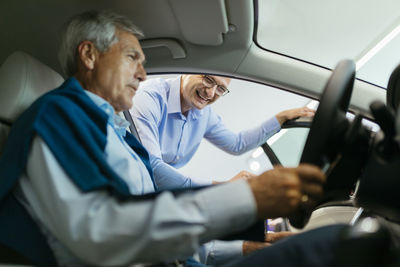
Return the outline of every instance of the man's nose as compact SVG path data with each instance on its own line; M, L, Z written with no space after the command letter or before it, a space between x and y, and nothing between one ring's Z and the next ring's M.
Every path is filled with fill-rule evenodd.
M143 64L139 63L135 72L135 78L137 79L141 82L147 79L147 75L145 70Z
M206 94L208 98L210 98L214 97L216 90L217 85L215 85L211 87L207 87L206 90Z

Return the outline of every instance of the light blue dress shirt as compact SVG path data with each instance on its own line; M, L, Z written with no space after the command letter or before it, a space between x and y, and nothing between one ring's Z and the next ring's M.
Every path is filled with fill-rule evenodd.
M153 182L144 164L136 152L131 149L127 143L123 139L126 134L126 129L129 127L130 123L121 117L115 114L115 112L112 106L102 98L86 90L85 91L94 103L108 115L108 131L114 131L117 135L107 135L107 146L105 151L105 155L110 164L120 177L124 177L126 183L127 183L132 194L141 195L154 192L155 190ZM121 150L117 144L121 144L126 148ZM129 160L129 155L136 160Z
M166 189L198 186L212 183L212 178L201 180L192 177L187 177L176 170L188 163L197 150L203 138L205 138L216 146L230 154L239 155L257 147L263 143L274 134L280 130L280 125L275 117L264 122L258 127L236 133L231 131L224 126L220 116L213 111L210 105L200 110L192 108L185 117L181 112L180 91L180 84L181 76L173 79L150 79L142 83L135 97L133 106L130 111L137 124L138 132L144 147L148 150L156 184L159 189Z
M280 130L280 125L275 117L264 122L258 127L237 133L228 130L224 125L220 116L213 111L210 105L201 110L191 109L185 117L181 112L180 91L180 76L173 79L150 79L141 83L138 91L133 100L134 104L130 111L135 121L143 145L150 154L150 160L153 170L153 175L158 188L162 190L211 184L212 178L205 178L201 180L181 174L177 169L188 163L197 150L203 137L226 152L236 155L244 153L264 143L267 139ZM203 263L215 265L223 264L242 255L243 241L237 241L225 242L215 240L204 245L200 251L200 257Z

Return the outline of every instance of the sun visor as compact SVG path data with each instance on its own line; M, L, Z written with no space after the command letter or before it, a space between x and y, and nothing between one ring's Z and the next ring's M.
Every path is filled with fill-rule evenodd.
M153 49L151 54L155 54L155 52L154 48L164 48L168 51L169 51L173 59L181 59L186 57L186 52L183 47L177 40L173 39L162 38L159 38L155 39L148 39L140 40L140 43L143 49ZM146 53L146 56L150 56L150 55ZM158 56L161 58L162 54ZM146 59L149 60L149 58Z
M224 0L169 0L172 9L175 15L183 35L188 42L199 45L206 45L215 46L223 44L223 34L228 33L228 20Z

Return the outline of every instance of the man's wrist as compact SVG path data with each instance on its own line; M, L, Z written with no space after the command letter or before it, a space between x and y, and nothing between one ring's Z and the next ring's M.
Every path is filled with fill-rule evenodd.
M285 122L286 122L287 119L285 115L284 117L283 115L279 113L275 116L280 125L281 125Z
M243 244L243 255L246 255L251 253L257 250L262 249L269 246L271 244L262 242L247 241L244 241Z

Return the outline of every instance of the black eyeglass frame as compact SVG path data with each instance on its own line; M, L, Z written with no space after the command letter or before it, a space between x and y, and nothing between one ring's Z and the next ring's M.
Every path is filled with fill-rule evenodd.
M216 91L215 91L218 96L223 96L229 93L230 92L229 89L224 86L218 84L211 76L207 75L202 75L202 79L203 85L207 87L208 88L212 88L216 86L217 86Z

